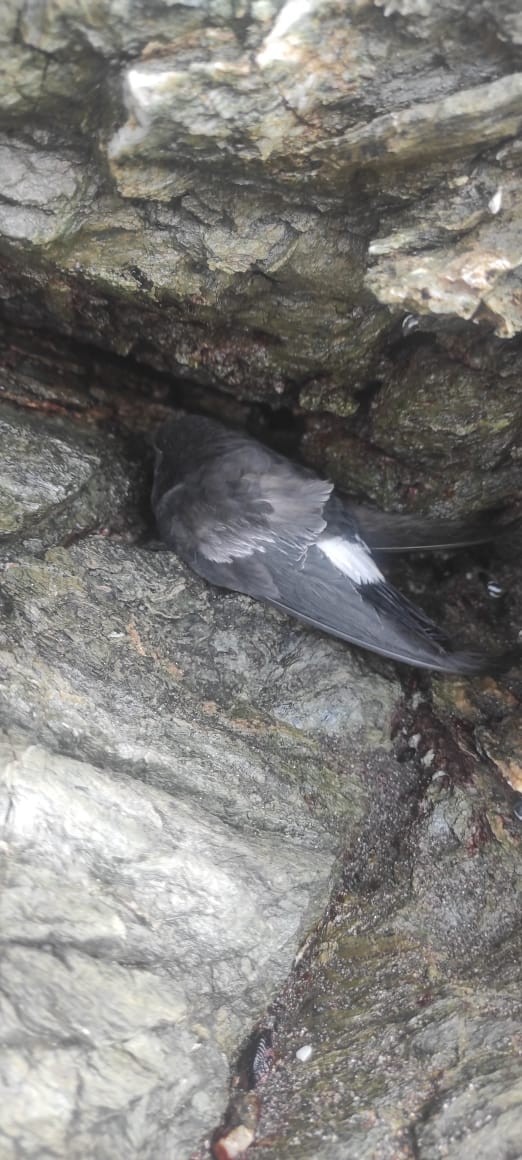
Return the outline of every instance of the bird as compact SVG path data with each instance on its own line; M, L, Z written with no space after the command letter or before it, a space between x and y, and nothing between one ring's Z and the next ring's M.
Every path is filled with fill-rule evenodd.
M420 609L390 584L381 570L381 558L390 552L463 546L488 539L481 521L469 525L380 512L352 502L308 467L291 460L254 439L201 414L169 418L156 432L152 506L161 540L200 576L213 585L252 596L327 634L380 655L415 667L456 674L472 674L486 670L489 658L477 649L454 651L447 635Z

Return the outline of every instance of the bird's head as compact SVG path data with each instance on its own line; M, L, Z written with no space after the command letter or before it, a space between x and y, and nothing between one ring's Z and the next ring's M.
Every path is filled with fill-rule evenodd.
M208 460L214 457L217 451L224 450L235 437L216 420L200 415L180 415L168 420L155 433L153 444L155 453L155 492L162 492L182 481L193 470L197 470Z

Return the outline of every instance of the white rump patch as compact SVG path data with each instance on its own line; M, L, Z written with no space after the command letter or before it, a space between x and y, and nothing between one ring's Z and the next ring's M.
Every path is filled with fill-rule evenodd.
M321 537L317 542L317 546L327 557L334 566L358 585L383 582L384 578L363 541L358 539L350 541L341 537Z

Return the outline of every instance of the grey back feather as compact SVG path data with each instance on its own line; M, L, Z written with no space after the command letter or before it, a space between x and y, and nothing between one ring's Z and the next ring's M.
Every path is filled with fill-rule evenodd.
M172 445L158 449L159 467L157 471L153 502L160 533L183 553L184 542L197 544L199 552L215 563L229 563L276 544L297 560L318 538L325 528L324 510L333 489L332 483L320 479L307 469L292 463L270 450L233 432L227 432L227 443L223 446L223 428L219 429L221 448L217 461L213 424L207 420L208 427L199 430L198 455L190 459L191 468L183 473L183 482L177 482L181 457L186 464L186 444L178 457ZM201 434L207 434L211 442L201 440ZM176 432L178 440L181 433L178 424Z

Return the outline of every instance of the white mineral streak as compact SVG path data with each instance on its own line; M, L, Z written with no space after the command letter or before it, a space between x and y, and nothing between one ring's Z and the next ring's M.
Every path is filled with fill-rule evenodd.
M257 63L261 69L274 62L287 60L292 50L291 38L288 34L295 34L298 30L298 26L303 17L309 14L314 7L313 0L288 0L279 13L271 30L266 39L262 50L257 57Z

